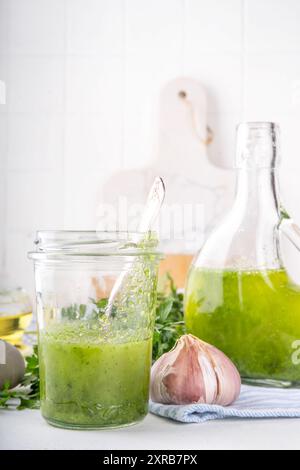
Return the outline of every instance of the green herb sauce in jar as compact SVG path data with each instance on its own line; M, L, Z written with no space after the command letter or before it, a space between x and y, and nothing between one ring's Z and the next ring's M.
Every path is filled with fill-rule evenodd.
M43 415L50 423L58 426L74 428L92 428L120 426L140 421L147 414L148 406L152 343L151 338L130 338L128 333L124 339L120 335L106 337L101 335L98 330L85 322L71 322L57 324L40 333L39 344L41 392L41 410Z

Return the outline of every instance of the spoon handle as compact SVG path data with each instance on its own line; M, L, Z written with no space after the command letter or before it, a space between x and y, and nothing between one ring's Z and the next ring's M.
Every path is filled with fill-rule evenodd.
M163 181L161 177L156 177L148 195L145 208L142 215L138 228L138 239L135 240L136 244L142 241L144 235L151 230L151 228L156 220L160 210L165 197L165 186ZM127 270L121 273L117 279L111 291L106 309L106 313L109 317L111 315L113 303L117 295L122 288L129 272L132 268L133 262L128 265Z
M161 177L156 177L147 197L146 205L144 210L138 227L138 231L144 233L149 231L153 225L156 220L160 210L165 197L165 186L163 181Z

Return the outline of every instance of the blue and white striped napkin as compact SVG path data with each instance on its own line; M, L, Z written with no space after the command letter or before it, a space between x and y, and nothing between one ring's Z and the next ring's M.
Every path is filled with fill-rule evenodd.
M201 423L209 420L231 418L251 418L255 419L268 418L300 418L300 390L294 389L283 389L256 387L243 385L239 399L233 405L226 407L215 405L204 405L200 404L182 405L166 405L155 403L150 400L150 412L160 416L185 423Z

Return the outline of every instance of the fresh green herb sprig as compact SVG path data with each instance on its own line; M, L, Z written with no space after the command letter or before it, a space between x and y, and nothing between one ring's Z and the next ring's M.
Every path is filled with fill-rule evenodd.
M178 338L185 333L185 327L183 319L183 293L179 292L174 284L172 277L168 275L168 290L165 292L159 292L157 300L155 324L153 338L153 361L157 360L160 356L171 349L175 344ZM26 368L24 378L19 386L11 390L7 382L0 392L0 408L13 409L39 409L40 393L39 362L37 346L34 346L34 350L32 355L26 358ZM70 320L83 318L86 315L86 305L72 305L62 311L62 316ZM107 299L103 299L99 301L92 301L95 305L95 309L92 314L98 317L104 314L107 303Z
M19 386L11 390L8 382L5 383L3 388L0 391L0 409L4 408L8 409L15 408L19 410L26 409L39 409L40 392L39 363L37 346L34 346L33 354L26 358L26 366L24 378Z
M167 293L163 292L158 293L153 341L153 361L157 360L160 356L171 349L175 344L178 338L185 333L184 312L183 293L178 291L171 276L169 274L167 277L169 285Z

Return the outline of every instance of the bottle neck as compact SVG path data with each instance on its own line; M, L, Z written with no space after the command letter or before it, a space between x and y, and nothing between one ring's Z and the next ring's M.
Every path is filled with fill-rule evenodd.
M235 223L237 231L241 236L243 250L247 251L252 260L252 264L259 267L264 266L271 269L280 268L282 264L278 236L278 228L280 221L280 207L277 168L243 168L238 170L238 175L236 195L232 213L233 219Z
M269 220L273 221L280 218L280 206L278 184L278 173L276 168L242 168L238 170L238 174L234 209L239 210L250 218L250 220L255 220L264 216L266 224Z
M277 170L280 155L279 148L279 129L274 123L245 123L238 126L236 164L238 175L235 201L232 209L219 227L212 233L202 250L197 262L205 266L212 266L238 270L258 270L281 269L283 264L280 251L279 230L281 219L281 210L279 196Z

